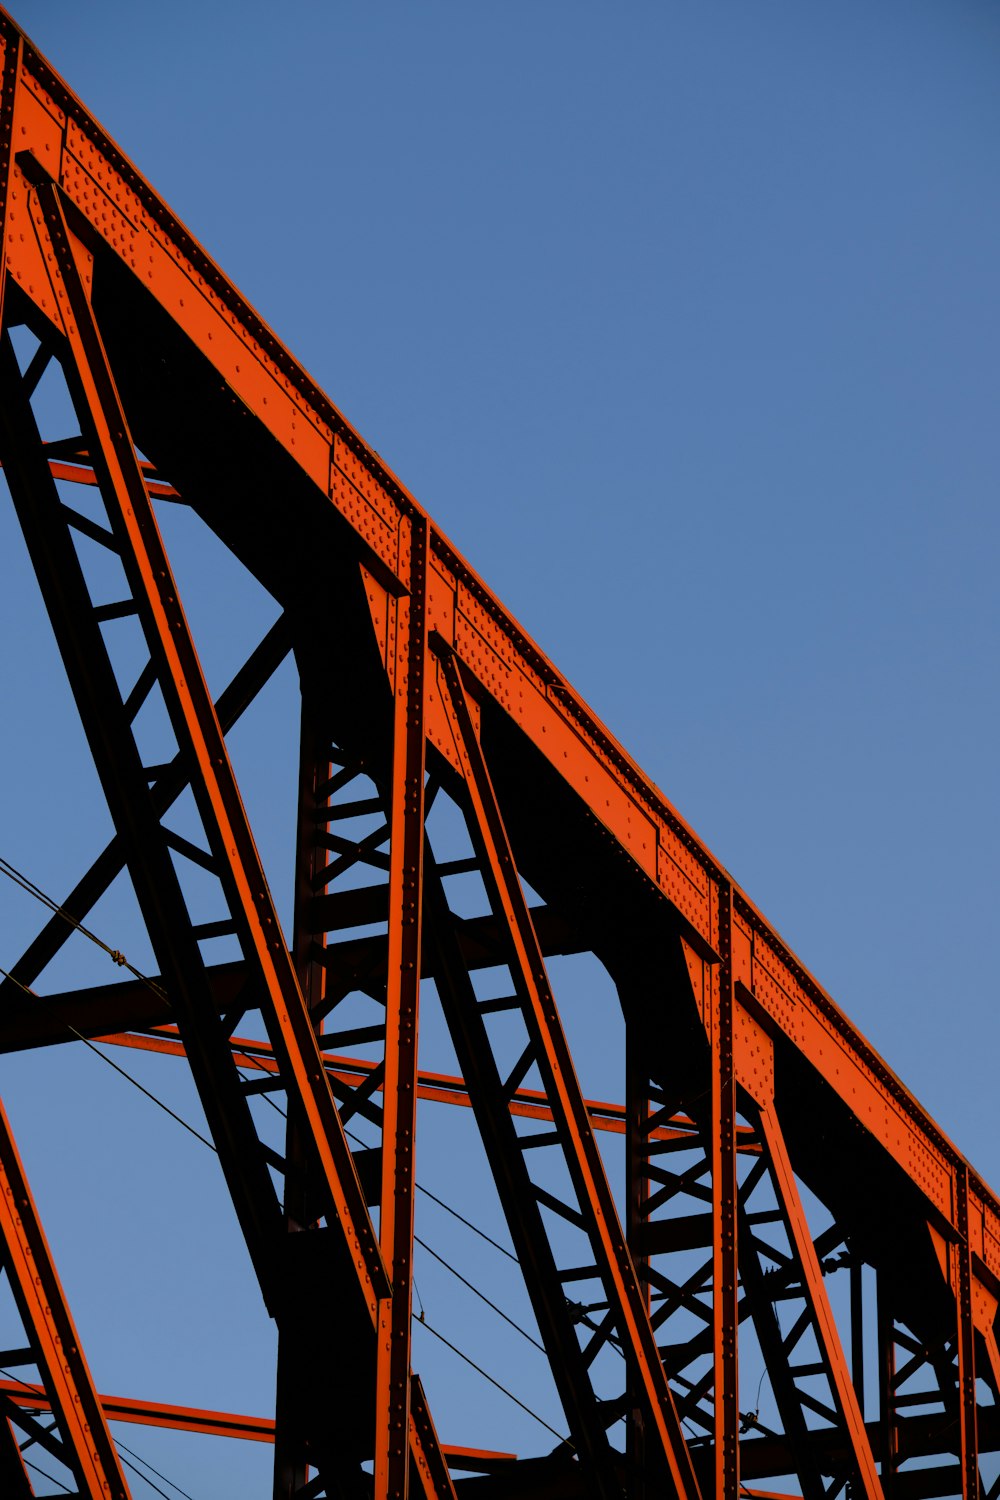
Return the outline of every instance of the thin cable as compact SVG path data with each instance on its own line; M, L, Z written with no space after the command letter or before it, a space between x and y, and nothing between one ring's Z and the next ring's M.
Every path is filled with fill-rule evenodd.
M519 1264L517 1256L477 1226L467 1219L460 1213L420 1184L415 1183L417 1190L427 1196L480 1237L516 1264Z
M168 996L161 986L130 963L121 951L113 948L75 918L11 863L0 855L0 871L99 947L119 965L123 966L160 998L168 1001ZM64 1022L67 1029L125 1077L201 1141L217 1154L215 1146L140 1084L71 1026ZM416 1188L509 1259L518 1263L514 1254L421 1184L415 1183ZM7 971L0 968L1 974L34 998L44 1000ZM262 1070L264 1065L248 1054L235 1054ZM266 1093L263 1098L284 1118L288 1116ZM366 1144L348 1131L360 1145Z
M60 1017L60 1023L98 1057L118 1073L216 1155L218 1154L216 1146L135 1078L68 1022ZM46 999L20 981L11 973L0 967L0 975L9 980L23 992L44 1005Z
M131 1462L127 1459L119 1455L121 1462L141 1479L153 1490L165 1500L171 1500L171 1497L152 1480ZM165 1482L170 1483L169 1479Z
M161 998L167 999L165 991L128 961L120 950L114 949L76 919L8 861L0 855L0 871L108 954L118 966L124 967ZM62 1020L68 1031L215 1154L218 1148L68 1022ZM572 1446L566 1439L435 1330L426 1320L423 1303L414 1280L414 1288L420 1304L419 1322L455 1353L523 1409L563 1443ZM415 1241L437 1260L506 1322L542 1353L546 1352L541 1344L423 1241L414 1235ZM416 1182L415 1187L481 1238L517 1264L517 1257L498 1242L429 1190ZM34 999L43 1003L45 999L0 966L0 974ZM166 1494L124 1458L125 1463L159 1494ZM242 1060L266 1071L260 1061L244 1053L236 1054ZM266 1092L263 1097L285 1120L288 1116ZM166 1483L190 1500L190 1495L160 1473ZM349 1136L364 1147L365 1142L348 1130ZM155 1473L159 1472L142 1458L138 1459ZM120 1444L126 1452L133 1452Z
M464 1277L447 1261L414 1233L414 1242L419 1245L506 1322L544 1355L547 1351L533 1336L487 1297L483 1292Z
M155 993L165 999L165 993L158 984L133 965L121 951L113 948L51 898L15 866L0 855L0 871L26 892L32 895L54 913L104 951L117 966L125 968Z
M754 1415L756 1415L760 1408L760 1398L763 1384L768 1372L765 1365L758 1386L755 1401L755 1410Z
M119 1439L115 1439L116 1447L128 1454L149 1469L186 1500L195 1500L189 1493L154 1467L151 1463L126 1445ZM151 1483L147 1478L146 1482Z
M234 1059L240 1059L254 1066L263 1071L268 1071L260 1060L247 1053L233 1053ZM412 1276L413 1289L419 1304L419 1311L417 1315L420 1321L424 1321L425 1315L424 1304L419 1289L415 1275ZM269 1093L265 1093L261 1096L281 1117L287 1121L287 1112L280 1107L273 1099ZM363 1145L359 1138L345 1130L346 1134ZM237 1073L244 1082L248 1081L237 1066Z
M556 1430L496 1379L489 1374L441 1334L425 1320L418 1325L428 1331L491 1384L505 1395L544 1428L558 1439L560 1443L576 1451L571 1441Z
M112 1438L115 1447L123 1450L148 1468L187 1500L193 1500L193 1497L166 1476L161 1473L151 1464L140 1455L123 1443ZM10 1371L0 1366L0 1375L21 1386L32 1394L36 1394L35 1389L20 1377L15 1375ZM140 1477L160 1494L164 1494L164 1492L159 1490L147 1477L134 1468L134 1465L123 1459L127 1466L133 1469ZM52 1482L59 1483L59 1481L48 1475L44 1475ZM170 1500L170 1496L166 1496L164 1500ZM24 1459L22 1454L23 1461L27 1464L28 1460Z
M129 962L121 951L112 948L64 909L7 860L0 856L0 871L66 921L110 956L117 965L123 966L161 998L168 999L163 989ZM70 1024L62 1021L66 1029L216 1155L217 1147ZM423 1241L414 1235L416 1241L506 1322L542 1353L546 1352L541 1344ZM419 1183L414 1186L468 1228L516 1264L518 1258L484 1231ZM33 998L44 1003L44 999L0 966L0 974ZM233 1057L267 1072L261 1061L245 1053L236 1053ZM263 1098L282 1118L287 1119L287 1115L268 1093ZM419 1320L426 1325L423 1302L414 1279L414 1287L420 1306ZM351 1131L348 1135L360 1145L366 1144Z
M520 1265L517 1256L433 1193L418 1182L414 1182L416 1190L428 1197L484 1240L516 1264ZM365 1148L368 1144L353 1132L345 1127L345 1134L357 1144Z
M46 1479L48 1482L56 1484L68 1495L73 1495L74 1493L68 1486L26 1458L22 1452L21 1457L22 1463Z

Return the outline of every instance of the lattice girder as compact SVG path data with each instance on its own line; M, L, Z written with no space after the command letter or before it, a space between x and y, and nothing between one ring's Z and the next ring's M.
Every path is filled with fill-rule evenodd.
M1000 1445L994 1406L1000 1375L995 1326L1000 1276L1000 1203L424 512L280 344L1 11L0 208L3 212L0 455L117 831L63 905L80 920L127 866L160 967L151 987L127 982L64 996L43 1019L25 997L65 938L53 918L1 985L0 1050L109 1035L184 1057L191 1068L263 1296L280 1329L275 1424L276 1495L496 1493L737 1495L750 1482L791 1474L805 1496L980 1494L980 1455ZM412 1363L413 1152L420 1095L473 1106L571 1436L567 1451L454 1483ZM282 933L230 761L226 735L290 650L300 673L302 713L294 931ZM280 621L213 703L155 519L157 503L187 504L280 605ZM620 1211L594 1135L614 1117L584 1100L544 960L559 951L595 954L618 989L628 1048L627 1099L613 1126L627 1135L628 1167ZM439 795L464 817L485 906L474 919L455 917L429 811ZM417 1068L421 981L435 980L464 1078L431 1080ZM47 365L64 372L81 430L44 445L31 403ZM6 1390L0 1461L11 1493L31 1493L21 1459L34 1417ZM177 749L164 765L144 765L134 725L150 694L162 697ZM126 616L138 621L148 658L133 683L116 677L103 627ZM87 1494L126 1493L108 1437L98 1469L70 1433L67 1462ZM752 1345L773 1386L782 1430L765 1429L740 1383L741 1352ZM120 563L124 592L112 602L91 597L78 549L101 546ZM178 855L213 880L225 915L201 922L175 876ZM503 1007L524 1029L514 1068L503 1068L490 1026ZM339 1331L357 1355L348 1373L330 1355L335 1333L317 1287L337 1287ZM266 1096L288 1115L280 1151L259 1130L250 1102ZM66 1416L66 1395L40 1357L32 1399ZM73 511L60 488L72 481L97 488L104 517ZM170 829L170 808L192 792L202 842ZM239 942L240 960L212 966L203 946L224 932ZM511 995L482 1002L475 975L504 968ZM580 1235L586 1258L570 1266L551 1215ZM26 326L38 341L30 362L18 362L9 334ZM568 1186L557 1195L531 1173L554 1160ZM368 1004L366 1023L338 1028L338 1005ZM865 1341L879 1344L878 1391L865 1374ZM361 1061L341 1056L353 1037L379 1054ZM374 1134L359 1151L349 1127L362 1118ZM603 1372L612 1353L622 1364L612 1395ZM239 1028L249 1014L267 1035L247 1038Z

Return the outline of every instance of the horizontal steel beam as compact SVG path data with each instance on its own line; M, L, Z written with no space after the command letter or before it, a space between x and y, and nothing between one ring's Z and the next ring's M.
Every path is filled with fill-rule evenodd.
M275 1433L274 1419L101 1394L97 1396L107 1421L118 1421L150 1427L172 1429L213 1436L229 1437L273 1445ZM450 1468L461 1471L487 1473L517 1459L515 1454L444 1444L442 1448ZM22 1409L37 1411L51 1411L48 1397L42 1385L0 1379L0 1392Z

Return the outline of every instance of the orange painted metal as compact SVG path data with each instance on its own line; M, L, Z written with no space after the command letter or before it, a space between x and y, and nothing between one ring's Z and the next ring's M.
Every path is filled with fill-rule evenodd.
M857 1472L866 1500L883 1500L883 1494L864 1421L852 1382L811 1235L779 1122L773 1106L769 1103L760 1112L763 1137L774 1169L782 1206L802 1271L805 1287L818 1328L820 1346L851 1443Z
M959 1168L956 1181L956 1212L959 1234L958 1242L951 1247L952 1279L956 1299L958 1404L960 1420L959 1448L963 1500L978 1500L982 1487L979 1466L976 1381L975 1331L973 1304L973 1280L969 1218L969 1180L967 1168Z
M5 28L5 33L0 39L0 156L0 324L2 324L4 293L7 277L7 250L10 231L11 182L14 142L14 116L23 56L23 40L18 33Z
M739 1313L737 1201L736 1072L734 1049L735 992L732 957L732 887L720 887L719 944L721 962L715 970L711 1030L712 1066L711 1099L712 1240L713 1250L714 1440L716 1500L735 1500L739 1491L739 1419L737 1338Z
M129 1491L52 1258L4 1109L0 1104L0 1241L3 1257L26 1332L31 1341L66 1450L64 1460L73 1471L82 1492L92 1500L127 1500Z
M183 1044L171 1028L165 1027L150 1033L115 1033L94 1037L102 1043L178 1057L185 1056ZM417 1096L428 1101L470 1107L471 1102L465 1082L461 1077L420 1069L417 1075ZM269 1044L233 1035L231 1040L234 1058L239 1065L274 1073L278 1068ZM592 1130L623 1134L627 1131L626 1106L612 1102L584 1099ZM369 1060L328 1053L324 1050L322 1054L326 1070L343 1083L352 1084L372 1073L377 1065ZM552 1123L553 1115L543 1091L520 1087L513 1094L509 1106L511 1114ZM648 1134L653 1142L682 1141L690 1137L693 1126L688 1116L678 1113L673 1126L658 1126ZM737 1127L738 1150L757 1155L758 1149L753 1132L746 1127ZM377 1092L384 1092L384 1082L379 1082Z
M203 1435L227 1437L267 1444L275 1442L275 1419L133 1398L99 1394L97 1398L106 1421L123 1422L149 1427L179 1430ZM452 1468L474 1472L489 1472L494 1466L514 1462L516 1455L508 1452L442 1444L441 1451ZM0 1378L0 1392L20 1407L35 1411L52 1411L51 1398L45 1385Z
M425 706L427 559L427 527L425 517L413 517L406 531L407 594L395 600L395 639L392 681L394 699L391 780L388 957L385 1025L380 1242L392 1283L390 1295L379 1302L376 1398L375 1500L407 1500L409 1476L407 1437L411 1415L410 1375L419 1007L420 994L426 747ZM433 1435L433 1425L425 1404L414 1425ZM425 1489L433 1495L434 1481L428 1473ZM437 1476L450 1488L446 1473Z
M46 169L56 167L61 191L94 243L134 275L296 464L328 495L331 506L355 532L370 570L374 604L405 586L399 575L397 536L401 517L422 511L400 481L313 383L40 56L25 42L25 64L30 84L21 94L25 140ZM429 623L456 647L483 694L498 705L682 917L706 953L714 952L713 913L726 872L664 796L646 777L443 535L431 525ZM784 1032L794 1016L797 1045L940 1210L951 1216L954 1147L767 922L745 892L735 888L734 917L740 956L737 973L773 1026ZM1000 1205L975 1173L970 1174L970 1196L989 1220L988 1252L994 1272L1000 1271ZM9 246L11 277L27 295L40 262L37 241ZM446 757L451 753L439 697L430 691L428 739ZM15 161L11 174L10 209L21 229L28 182ZM19 45L19 30L7 16L1 24L7 47ZM39 288L36 302L47 318L56 316L53 297Z
M655 1446L680 1500L700 1500L699 1485L663 1369L629 1252L557 1014L542 956L494 792L477 737L456 658L446 650L440 655L454 740L464 763L465 780L472 810L473 840L478 840L497 903L506 921L515 960L512 969L537 1051L537 1063L547 1084L553 1112L582 1201L592 1217L600 1268L608 1290L609 1308L634 1363L648 1428L647 1443Z
M319 1481L306 1475L324 1433L295 1430L311 1305L295 1296L290 1256L334 1234L348 1270L339 1289L363 1314L353 1330L368 1359L357 1420L370 1424L376 1500L455 1493L422 1387L409 1368L417 1098L474 1107L578 1448L575 1462L551 1481L553 1494L647 1495L783 1496L744 1482L794 1472L807 1500L850 1486L868 1500L982 1493L979 1454L993 1438L1000 1374L995 1325L1000 1287L1000 1204L656 787L650 783L346 419L317 388L0 10L0 288L3 457L13 496L117 827L116 836L66 902L79 920L128 863L181 1029L165 1027L162 994L143 1011L103 1012L110 1041L188 1058L263 1291L280 1324L275 1493L310 1496L359 1483L327 1448ZM147 352L117 298L155 343L166 327L179 364L226 396L216 410L222 442L236 417L296 490L281 517L301 556L316 536L351 599L336 614L340 665L351 665L355 721L344 727L370 759L389 821L384 926L385 1055L375 1064L325 1049L320 1032L335 983L351 988L357 952L328 938L336 899L301 827L294 952L282 936L226 749L225 733L292 641L305 679L330 642L295 586L271 580L288 618L262 656L212 704L150 501L187 502L180 477L138 457L126 417ZM425 769L467 818L529 1041L508 1079L499 1075L443 876L425 872ZM521 877L605 964L619 988L630 1053L626 1108L582 1099ZM180 852L217 879L245 960L236 981L254 984L269 1042L244 1040L219 1027L216 982L197 946L210 930L187 912L170 861ZM21 1290L45 1390L67 1443L87 1494L120 1493L113 1449L86 1457L96 1398L80 1363L76 1428L52 1338L70 1315L54 1279L42 1310ZM417 1041L426 936L464 1079L417 1070ZM377 1235L343 1127L352 1107L381 1095L380 1227ZM42 445L29 407L32 391L52 358L63 368L85 436ZM740 1325L753 1327L785 1431L773 1435L740 1406ZM170 767L142 767L130 723L152 685L161 688L180 749ZM102 621L135 612L151 659L127 697L120 694L101 636ZM121 558L132 597L94 608L80 572L72 534L85 535ZM629 1254L593 1135L596 1129L629 1134ZM263 1149L246 1102L250 1091L282 1089L290 1117L285 1160ZM544 1233L540 1202L586 1232L598 1265L560 1271ZM865 1425L865 1265L878 1277L879 1418ZM532 1186L523 1153L552 1141L568 1165L578 1209ZM629 1374L625 1395L599 1398L586 1373L615 1330ZM55 918L13 968L15 983L32 984L62 944ZM171 834L163 815L191 787L209 850ZM596 1273L606 1289L596 1329L575 1314L565 1286ZM850 1278L851 1367L824 1279L846 1268ZM95 487L108 527L62 504L56 485ZM0 1445L0 1471L12 1492L30 1493L14 1433ZM20 370L8 338L16 316L41 340L30 367ZM657 1267L668 1253L708 1255L681 1284ZM833 1225L812 1237L802 1187L828 1205ZM24 1226L8 1215L5 1264L16 1280ZM266 552L253 517L233 512L228 532ZM804 1373L789 1358L809 1328L821 1359ZM574 861L583 861L599 899L582 917ZM322 889L329 929L316 932L302 888ZM304 726L303 765L322 767L325 737ZM678 1309L705 1325L683 1344L669 1340ZM492 1472L481 1483L497 1499L518 1493L521 1481ZM191 1430L223 1430L225 1413L179 1416ZM703 1209L671 1220L660 1207L688 1193ZM624 1415L627 1454L611 1451L605 1429ZM163 421L160 447L188 461L191 456ZM550 1123L532 1143L513 1129L515 1119ZM661 1164L701 1149L704 1157L682 1174ZM790 1332L779 1321L780 1304L804 1304ZM284 1206L274 1194L267 1166L287 1174ZM695 1420L706 1439L686 1442L678 1412ZM783 1223L789 1249L767 1240L763 1225ZM809 1394L808 1380L826 1381L833 1406ZM334 860L356 856L327 829ZM683 1372L700 1357L711 1367L692 1380ZM536 1065L544 1088L521 1086ZM519 1190L538 1199L519 1212Z
M245 814L220 727L188 628L93 312L81 263L85 256L69 229L58 189L32 162L27 170L36 180L29 207L73 359L80 400L92 425L93 455L105 498L113 503L112 524L132 570L130 581L148 635L177 737L195 767L207 834L219 867L227 872L230 895L262 977L269 1002L263 1013L273 1027L272 1042L295 1086L296 1105L306 1120L309 1141L319 1160L326 1192L333 1206L332 1221L341 1235L377 1331L380 1321L379 1303L391 1296L391 1288L344 1133ZM423 1476L446 1475L446 1466L427 1448L436 1441L430 1422L420 1427L406 1415L402 1420L406 1456Z
M319 1058L319 1053L244 812L223 736L188 628L90 304L58 192L50 181L42 180L33 198L31 211L44 255L60 278L55 290L98 449L95 460L118 511L111 521L126 541L134 567L132 585L161 659L161 677L177 734L196 767L209 808L207 833L220 866L228 870L242 919L268 992L268 1018L276 1028L272 1041L290 1068L356 1273L374 1318L379 1289L388 1287L385 1268L353 1169L349 1151Z

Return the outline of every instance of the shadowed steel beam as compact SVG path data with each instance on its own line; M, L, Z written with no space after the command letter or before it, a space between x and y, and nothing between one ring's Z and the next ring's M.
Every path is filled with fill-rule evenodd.
M209 840L261 980L266 1000L264 1017L273 1029L272 1042L301 1102L326 1183L362 1291L373 1315L378 1288L387 1279L336 1108L321 1066L317 1046L240 798L220 727L203 676L129 434L127 423L80 272L57 190L48 180L36 185L36 228L59 278L72 360L67 374L93 429L92 456L154 659L175 734L192 767L192 784Z
M61 904L62 914L55 913L10 970L12 978L0 983L0 997L16 999L19 993L14 982L30 987L74 931L73 921L82 921L126 866L126 853L118 836L112 839ZM292 643L287 618L281 615L217 699L216 712L224 735L230 731L288 654ZM149 792L158 815L165 814L188 785L188 774L179 753L163 770ZM156 999L147 988L141 1000L148 1008Z
M773 1168L775 1184L793 1245L803 1271L804 1287L815 1321L818 1339L852 1448L854 1460L866 1500L884 1500L868 1436L849 1372L813 1242L773 1102L768 1102L760 1110L761 1128Z
M526 1014L538 1051L538 1063L549 1091L557 1126L566 1147L566 1157L589 1222L590 1237L609 1299L609 1311L634 1362L638 1386L649 1427L649 1450L662 1460L681 1500L700 1500L700 1490L658 1351L647 1311L582 1098L511 849L462 684L458 659L450 649L441 649L439 659L457 746L463 759L472 816L470 829L495 898L497 914L506 920L513 954L512 973L526 1003Z
M599 1407L583 1364L565 1295L518 1138L477 997L454 935L454 920L430 850L425 850L425 896L440 967L439 995L457 1057L469 1088L469 1095L543 1343L549 1356L553 1378L590 1489L605 1500L615 1500L619 1488Z
M79 562L48 467L43 458L31 408L26 399L8 334L0 345L0 440L11 494L111 813L128 855L133 881L178 1019L212 1010L213 1001L205 983L200 953L191 936L178 880L150 802L147 784ZM186 1034L187 1053L248 1247L262 1285L272 1291L269 1240L277 1210L274 1187L258 1152L246 1102L239 1093L226 1038L195 1027Z
M978 1500L981 1486L978 1457L975 1351L975 1333L972 1302L972 1272L969 1236L969 1176L967 1164L959 1162L956 1170L957 1224L960 1238L950 1251L954 1269L953 1281L956 1300L958 1400L960 1425L960 1462L962 1481L962 1500Z
M417 517L425 530L434 625L463 659L469 718L479 722L496 786L531 881L579 926L600 905L600 954L612 970L626 947L652 942L661 922L683 927L716 981L698 999L713 1051L712 1119L698 1097L716 1187L711 1214L655 1223L660 1247L703 1246L712 1271L678 1303L691 1313L714 1271L714 1305L700 1334L679 1349L716 1357L716 1414L708 1413L709 1376L687 1397L717 1441L695 1458L699 1480L721 1500L734 1489L735 1331L730 1307L732 1203L739 1130L730 1123L746 1034L726 1011L734 982L773 1043L782 1128L802 1178L831 1211L851 1254L866 1253L893 1296L883 1388L882 1490L908 1500L947 1485L972 1500L980 1486L976 1456L995 1408L976 1409L976 1357L995 1383L999 1358L990 1328L1000 1240L1000 1204L706 849L350 425L305 374L0 10L0 297L41 343L22 377L5 344L0 418L15 501L163 975L167 1013L106 993L99 1034L176 1017L262 1285L288 1284L287 1263L271 1276L270 1250L288 1251L272 1179L247 1096L271 1082L301 1117L313 1180L327 1184L322 1214L368 1239L365 1254L335 1269L328 1306L360 1308L357 1345L375 1366L376 1327L388 1313L389 1360L365 1376L365 1418L381 1411L379 1494L398 1496L408 1483L441 1492L440 1450L403 1362L398 1265L410 1252L399 1224L412 1204L406 1121L415 1096L467 1103L461 1082L417 1074L403 1036L418 990L403 983L406 851L393 850L397 878L379 920L391 934L328 944L330 990L390 991L396 1034L389 1043L391 1139L382 1200L383 1259L328 1097L332 1077L370 1103L380 1079L355 1059L323 1056L315 1046L280 938L216 723L170 577L161 560L148 496L185 499L294 617L297 653L327 684L373 627L398 695L406 642L393 632L411 597L405 542ZM514 1086L529 1074L511 1072L489 1120L495 1138L520 1153L512 1113L553 1122L533 1140L576 1160L573 1190L589 1215L596 1200L586 1172L595 1110L567 1093L570 1071L544 1055L546 918L524 909L499 814L492 834L478 809L479 845L493 837L492 886L508 909L492 932L448 919L448 960L461 1001L470 995L469 964L494 962L502 925L535 1027L521 1061L541 1055L547 1086L540 1096ZM162 687L208 840L220 883L246 964L210 976L198 944L230 924L194 922L174 874L162 776L144 784L128 717L152 686ZM786 1394L836 1423L814 1443L836 1488L854 1465L867 1498L876 1492L861 1417L817 1271L791 1170L771 1105L793 1255L805 1268L805 1294L785 1283L781 1298L804 1298L823 1362L789 1372L790 1384L830 1373L832 1400L817 1404L806 1386ZM28 404L54 351L69 347L66 370L88 438L36 444ZM152 657L123 705L99 627L134 610L142 616ZM135 597L94 606L73 569L80 534L124 557ZM231 1040L239 999L219 1026L218 991L245 981L265 1009L271 1044L240 1043L264 1075L244 1087L242 1054ZM427 693L425 737L475 796L476 729L456 737L442 693ZM346 577L345 559L368 570L357 596L297 611L295 591ZM644 1412L658 1374L638 1317L619 1334L626 1359L649 1357L649 1375L629 1383L629 1405ZM62 503L56 480L99 485L115 535ZM921 1361L933 1368L946 1421L907 1427ZM782 1440L739 1445L746 1479L759 1463L785 1461L801 1437L786 1421ZM386 793L391 744L365 708L347 728L378 761ZM557 1463L506 1482L580 1488L581 1463ZM346 931L369 892L323 902L329 932ZM575 1406L576 1429L593 1416L602 1442L622 1400L596 1401ZM580 1319L563 1317L566 1359L600 1356L608 1336L577 1346ZM59 947L52 922L15 969L17 977ZM410 1400L409 1464L385 1425ZM69 899L88 903L114 862L104 856ZM122 414L127 407L160 466L138 462ZM937 1465L907 1468L904 1435L926 1441ZM11 1005L7 1038L42 1039ZM487 1062L473 1055L469 1090L488 1096ZM259 459L264 484L249 506L239 491ZM164 1031L126 1043L176 1051L179 1041ZM657 1067L669 1074L672 1008L662 1030ZM600 1479L614 1497L621 1472L613 1458ZM566 1307L563 1269L546 1290ZM939 1231L943 1276L925 1237ZM15 1431L47 1445L42 1424L20 1428ZM911 1214L892 1211L909 1194L922 1205ZM870 1278L853 1267L856 1304ZM318 1481L302 1481L300 1500L313 1500ZM779 1303L772 1274L760 1300ZM893 1376L891 1344L908 1353ZM861 1336L851 1346L859 1377Z
M33 1490L9 1416L0 1415L0 1493L12 1500L32 1500Z
M275 1440L275 1422L273 1418L255 1416L103 1394L97 1396L106 1420L158 1428L272 1444ZM451 1444L441 1444L440 1449L450 1468L472 1472L490 1472L495 1468L515 1461L516 1455L510 1452L477 1449ZM51 1397L43 1386L19 1381L0 1379L0 1393L20 1407L35 1411L52 1411ZM4 1476L3 1462L0 1454L0 1477Z
M731 885L722 885L719 890L719 948L722 962L713 970L711 1124L712 1229L713 1270L714 1422L715 1500L735 1500L739 1489L738 1312L736 1094L733 1027L735 998L732 953L733 906Z
M409 1471L406 1437L410 1420L410 1370L418 1040L421 952L426 730L425 726L427 631L427 518L415 515L402 535L403 565L408 573L409 594L394 600L393 733L390 790L390 862L380 1234L381 1246L391 1280L391 1293L379 1302L376 1398L375 1500L407 1500ZM423 1431L433 1434L429 1412L423 1405Z
M331 1222L342 1241L373 1324L377 1321L377 1302L390 1286L351 1155L250 830L220 728L187 625L80 269L57 189L29 162L36 180L31 213L61 305L71 357L67 373L81 416L91 428L91 453L127 575L147 637L177 741L192 766L191 783L232 910L262 986L261 1005L289 1092L304 1116L332 1214ZM424 1474L442 1467L426 1455L427 1434L409 1425L408 1438L415 1464ZM270 1281L266 1239L276 1246L273 1234L257 1245L263 1287ZM243 1158L263 1166L261 1150L248 1147Z

